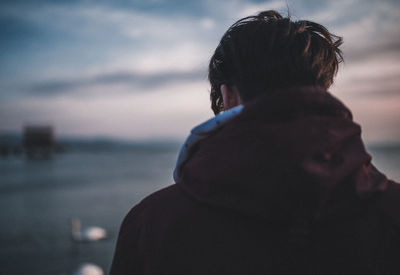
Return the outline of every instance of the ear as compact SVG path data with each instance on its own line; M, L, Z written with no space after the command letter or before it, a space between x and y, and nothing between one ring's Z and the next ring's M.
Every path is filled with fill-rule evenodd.
M220 87L221 92L223 100L223 107L224 111L228 110L232 108L241 104L241 99L238 92L237 88L234 86L231 88L229 88L226 84L222 84Z

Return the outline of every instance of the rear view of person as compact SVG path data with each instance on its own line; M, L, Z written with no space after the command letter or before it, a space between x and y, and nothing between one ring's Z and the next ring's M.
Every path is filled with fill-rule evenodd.
M374 167L361 139L361 127L353 121L351 112L344 104L327 91L332 84L342 58L340 47L343 39L332 34L323 26L307 20L293 21L274 11L265 11L257 15L244 18L232 25L223 36L210 61L209 72L211 107L216 116L193 129L181 150L174 173L175 184L154 193L135 206L125 218L122 224L111 270L111 275L124 274L400 274L400 185L388 179Z

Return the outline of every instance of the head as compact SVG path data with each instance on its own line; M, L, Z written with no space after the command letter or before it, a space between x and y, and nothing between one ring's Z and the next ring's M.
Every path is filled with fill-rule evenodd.
M339 63L343 60L341 51L339 47L342 43L342 38L331 34L324 26L307 20L293 21L288 17L282 17L278 12L270 10L262 12L255 16L246 17L233 24L225 33L210 60L208 77L211 85L211 91L210 96L213 110L216 114L240 103L244 103L262 95L275 92L281 89L299 86L317 86L328 89L332 83L337 72Z

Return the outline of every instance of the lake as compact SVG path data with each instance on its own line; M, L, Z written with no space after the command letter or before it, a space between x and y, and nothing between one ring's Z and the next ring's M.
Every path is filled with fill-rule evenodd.
M101 266L106 274L110 267L120 224L129 209L150 193L173 183L172 174L179 147L176 143L163 146L138 146L107 149L71 150L61 154L57 154L50 160L42 160L28 161L21 157L0 158L0 218L1 222L0 233L0 274L37 274L44 275L71 274L81 263L88 262ZM373 156L375 165L390 177L399 181L400 147L371 147L369 150ZM79 243L72 241L70 218L79 218L84 226L99 226L107 230L109 238L98 242L88 243Z

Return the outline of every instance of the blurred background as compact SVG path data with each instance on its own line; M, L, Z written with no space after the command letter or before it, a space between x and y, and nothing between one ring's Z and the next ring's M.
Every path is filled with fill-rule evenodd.
M173 183L172 173L180 145L192 127L211 117L207 78L207 63L225 30L236 20L263 10L274 9L286 14L288 9L293 19L307 19L321 23L334 33L344 37L343 49L345 58L331 92L344 101L353 112L355 121L362 125L364 140L376 166L390 178L400 181L400 26L400 2L395 0L337 0L333 1L301 0L296 1L216 0L192 1L179 0L51 1L2 1L0 6L0 274L72 274L82 263L93 263L108 273L120 223L130 208L151 192Z

